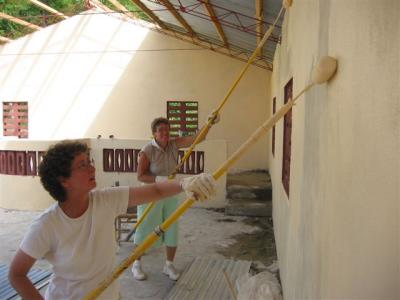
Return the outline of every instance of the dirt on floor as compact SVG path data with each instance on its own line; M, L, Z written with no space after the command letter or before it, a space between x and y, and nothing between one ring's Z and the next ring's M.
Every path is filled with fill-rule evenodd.
M240 221L247 225L258 228L259 229L248 233L240 233L229 237L235 241L228 247L218 249L217 252L228 258L233 258L237 260L248 260L254 262L253 266L255 273L263 270L265 266L268 266L274 263L277 259L276 249L273 229L272 218L247 217ZM217 220L219 222L236 222L238 220L228 217Z

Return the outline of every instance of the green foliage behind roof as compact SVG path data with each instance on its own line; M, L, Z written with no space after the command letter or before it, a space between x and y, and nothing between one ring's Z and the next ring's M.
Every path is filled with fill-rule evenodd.
M129 11L134 15L141 19L149 21L149 20L146 14L145 14L130 0L118 0L118 2L124 6ZM104 4L110 8L116 11L118 11L118 9L111 3L107 0L100 0L100 2Z
M58 22L62 20L62 18L52 15L51 13L36 6L27 0L0 0L0 11L7 14L42 27L44 27ZM58 11L68 16L72 16L81 13L87 9L83 0L41 0L41 2ZM18 38L32 32L33 30L23 26L7 20L0 19L0 35L12 39ZM129 0L118 0L123 5L130 11L138 17L147 20L147 16ZM113 10L117 10L111 3L106 0L99 0L104 4Z

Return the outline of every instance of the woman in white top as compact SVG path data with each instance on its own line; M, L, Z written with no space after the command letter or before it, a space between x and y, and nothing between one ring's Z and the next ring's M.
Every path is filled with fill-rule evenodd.
M49 208L34 221L24 238L10 266L9 278L12 285L23 299L43 299L26 275L37 259L47 259L53 266L53 275L45 295L45 299L80 299L94 288L110 274L116 265L116 245L113 228L115 216L126 212L127 208L148 202L158 200L184 191L200 199L209 198L215 191L215 182L210 174L202 174L189 180L185 179L180 182L174 180L137 187L119 187L94 190L96 186L95 169L90 159L87 145L79 142L65 141L52 146L47 151L39 168L39 175L43 186L57 202ZM118 299L119 295L118 283L114 282L98 299Z

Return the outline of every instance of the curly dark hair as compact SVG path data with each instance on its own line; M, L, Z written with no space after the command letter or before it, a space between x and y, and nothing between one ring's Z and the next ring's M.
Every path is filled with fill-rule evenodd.
M60 177L68 178L71 174L71 167L73 159L78 155L82 153L86 153L90 150L87 145L81 142L75 141L62 141L48 148L43 158L43 159L39 166L39 174L42 185L56 201L62 202L66 200L66 192L61 183L60 182Z
M168 120L169 119L167 119L163 117L160 117L156 118L152 121L151 126L152 133L154 133L156 130L158 125L163 124L165 124L169 126L170 124Z

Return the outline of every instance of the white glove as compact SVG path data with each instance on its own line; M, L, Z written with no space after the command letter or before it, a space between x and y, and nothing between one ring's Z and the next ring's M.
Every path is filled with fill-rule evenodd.
M156 176L155 178L155 182L162 182L168 180L168 176Z
M212 119L211 124L215 124L219 122L220 120L220 114L215 111L214 111L210 113L207 118L207 123L210 119L211 121Z
M210 198L211 197L216 195L216 182L212 175L207 173L203 173L198 175L181 179L181 184L182 188L185 192L189 198L193 198L199 201L202 201Z

